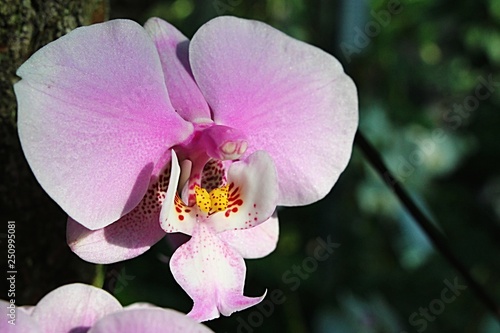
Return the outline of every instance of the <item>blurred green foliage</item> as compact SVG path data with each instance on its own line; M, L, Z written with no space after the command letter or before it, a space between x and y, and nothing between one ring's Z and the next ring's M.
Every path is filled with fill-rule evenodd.
M111 0L111 18L131 18L143 24L150 16L159 16L169 21L189 37L205 22L218 15L232 15L264 21L294 37L315 45L335 55L358 85L360 105L360 127L382 154L390 169L445 234L456 253L492 296L500 301L500 224L500 169L497 128L500 124L500 2L495 0L470 1L432 0L401 1L394 9L395 0L374 0L370 1L284 0L249 1L235 0L196 1L192 0ZM446 332L485 333L500 332L500 328L468 288L449 303L441 301L443 290L459 276L430 244L390 191L355 149L351 163L333 190L324 200L306 207L279 209L281 235L277 250L265 259L247 260L246 294L252 296L281 290L285 301L268 308L256 307L206 323L217 332L359 332ZM113 268L115 295L124 303L149 302L187 312L191 309L191 301L173 279L167 263L172 251L167 242L162 241L146 254ZM294 266L301 266L318 245L318 237L341 244L331 256L297 283L290 282ZM420 311L430 306L440 313L427 318ZM484 87L479 90L482 99L476 97L478 86L485 81L492 81L491 89Z

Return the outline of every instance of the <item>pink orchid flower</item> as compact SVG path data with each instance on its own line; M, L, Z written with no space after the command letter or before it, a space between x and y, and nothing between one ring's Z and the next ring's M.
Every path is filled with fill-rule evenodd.
M68 214L68 242L74 252L87 261L109 263L136 257L147 250L168 232L182 232L193 237L177 250L171 260L171 268L175 278L195 301L190 315L198 320L207 320L243 309L259 302L263 297L252 298L243 296L245 269L243 258L259 258L274 251L279 233L277 217L272 215L276 205L292 206L309 204L322 198L329 192L348 162L357 125L357 98L355 86L336 59L319 49L289 37L264 23L231 17L219 17L203 25L190 41L171 25L157 18L150 19L143 28L132 21L116 20L77 29L37 51L17 72L22 80L15 85L19 108L18 120L20 140L28 162L42 187Z
M44 296L35 307L13 307L10 302L0 300L0 306L4 315L0 323L0 331L5 333L143 333L164 332L167 327L169 332L176 333L208 333L213 331L181 313L170 309L166 309L143 303L136 303L123 308L119 302L109 293L99 288L78 283L61 286Z

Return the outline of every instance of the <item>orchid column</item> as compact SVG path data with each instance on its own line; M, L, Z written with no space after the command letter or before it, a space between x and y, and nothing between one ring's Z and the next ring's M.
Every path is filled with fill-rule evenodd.
M274 251L278 235L277 217L272 214L277 205L292 206L309 204L322 198L329 192L348 162L357 125L357 99L355 86L336 59L319 49L291 38L263 23L231 17L219 17L203 25L190 41L171 25L157 18L149 19L144 28L129 20L117 20L76 29L35 53L17 72L23 78L15 87L19 108L19 133L24 152L37 179L50 196L68 213L68 244L82 259L97 263L110 263L137 257L169 232L182 232L193 237L175 252L170 265L175 278L195 302L189 315L202 322L252 306L262 299L242 296L245 271L243 258L259 258Z

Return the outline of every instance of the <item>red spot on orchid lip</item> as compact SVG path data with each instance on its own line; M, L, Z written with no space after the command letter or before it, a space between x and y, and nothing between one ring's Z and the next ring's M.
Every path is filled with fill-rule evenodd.
M240 195L239 194L238 192L235 196L230 196L229 200L232 201L234 201L238 199Z
M228 217L229 217L230 213L229 209L228 211L225 212L225 216Z
M178 207L176 207L176 211L179 213L183 212L181 211L183 210Z
M182 220L180 221L184 220L184 216L183 215L179 215L179 220Z
M243 204L243 200L240 199L236 201L232 204L240 206Z
M235 206L233 209L232 207L232 212L235 212L235 214L238 210L237 206L236 208Z

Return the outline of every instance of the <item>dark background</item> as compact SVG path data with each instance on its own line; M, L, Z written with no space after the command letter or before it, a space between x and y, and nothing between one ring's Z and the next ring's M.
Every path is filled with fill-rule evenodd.
M381 153L393 173L426 213L445 234L452 249L491 296L500 301L500 168L497 130L500 125L500 1L477 1L418 0L410 1L328 1L284 0L251 1L231 0L209 1L180 0L172 1L111 1L109 8L99 7L90 20L77 20L69 25L89 24L104 17L133 19L142 24L151 16L159 16L169 21L189 37L205 22L218 15L232 15L264 21L294 37L320 47L336 56L357 84L360 104L360 128ZM469 288L458 291L453 301L444 302L441 295L451 282L466 285L460 276L430 243L401 205L355 147L350 164L330 194L323 200L307 207L285 208L279 210L281 234L277 250L266 258L247 261L246 295L252 296L281 291L284 295L272 306L256 307L206 323L217 332L398 332L452 332L489 333L500 332L500 328ZM69 250L65 242L65 215L38 186L23 157L10 121L15 118L15 103L11 102L2 118L0 205L5 234L7 220L16 220L17 261L16 300L19 305L34 304L49 291L63 284L79 281L92 283L96 272L94 265L84 263ZM172 251L167 242L162 241L143 256L108 269L108 286L122 303L148 302L186 312L191 309L191 300L173 280L167 263ZM319 238L341 244L330 256L301 278L292 268L310 262ZM51 14L34 0L35 12L31 14L41 21ZM0 60L23 61L22 56L8 57L0 37ZM52 14L57 18L68 14L61 5ZM42 31L33 40L43 36L43 27L37 23L34 30ZM485 81L493 82L488 91L481 83ZM4 234L0 234L3 252L6 247ZM32 42L29 47L35 49L42 45ZM421 312L430 307L427 319ZM8 27L6 18L0 27Z

